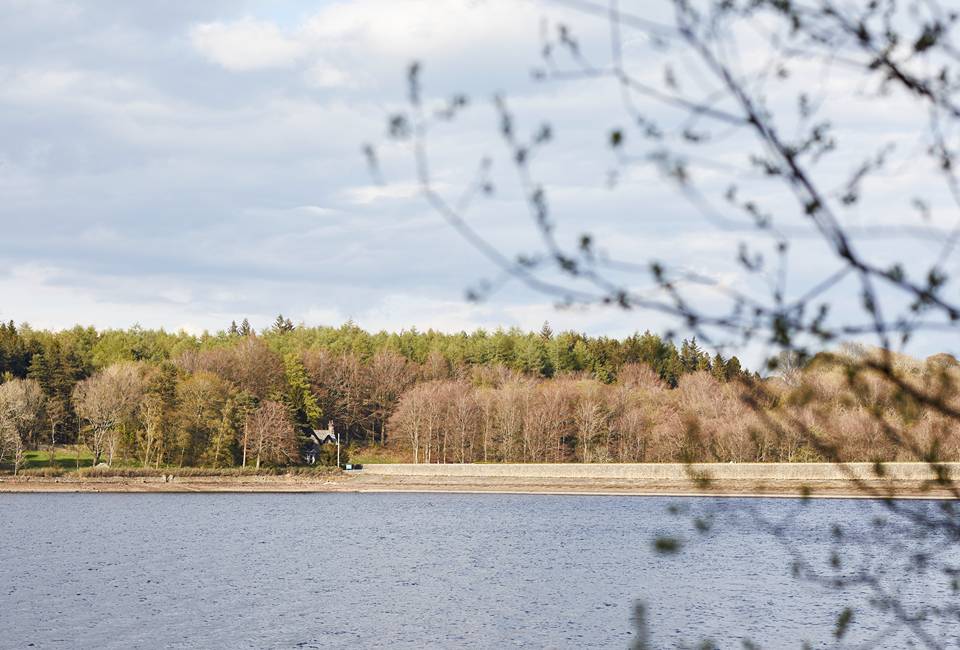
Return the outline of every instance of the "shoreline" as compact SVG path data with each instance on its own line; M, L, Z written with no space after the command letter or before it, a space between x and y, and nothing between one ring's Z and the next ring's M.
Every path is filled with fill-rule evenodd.
M0 493L275 493L360 493L501 494L590 496L761 498L956 499L949 491L926 481L904 480L863 480L859 485L853 480L814 480L782 479L778 480L728 479L711 481L708 487L691 479L671 480L540 478L513 476L407 476L366 473L362 470L318 479L299 476L203 477L152 477L146 478L0 477Z

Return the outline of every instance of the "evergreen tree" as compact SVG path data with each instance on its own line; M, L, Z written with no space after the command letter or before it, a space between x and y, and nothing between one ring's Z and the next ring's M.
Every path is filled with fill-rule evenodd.
M711 364L711 369L710 371L712 376L719 381L726 381L726 367L727 363L719 352L717 352L714 357Z
M695 336L690 340L683 340L681 345L680 356L681 362L684 372L693 372L697 371L700 365L700 360L703 354L698 345Z
M492 357L492 361L508 366L513 366L515 359L515 352L514 337L499 328L493 335L491 339Z
M158 467L162 463L169 462L175 449L175 438L178 428L177 368L171 363L164 363L155 369L148 378L141 407L141 416L144 426L138 430L137 449L141 462L145 467L151 464Z
M227 467L235 465L237 456L238 442L242 429L245 416L235 398L230 398L225 405L219 422L201 458L201 462L205 465L216 468Z
M638 336L636 334L624 341L622 358L625 363L644 363L655 369L663 377L664 367L672 344L666 343L658 336L646 330L643 335Z
M594 378L603 383L612 383L616 377L616 361L618 354L615 348L616 342L604 337L593 339L584 339L584 343L587 350L587 366Z
M743 372L739 359L734 355L727 363L725 367L725 374L728 381L738 378Z
M294 326L292 322L289 318L285 318L282 314L279 313L273 325L273 332L277 334L284 334L294 330Z
M553 331L550 326L548 321L545 321L540 331L540 338L544 341L550 341L553 337Z
M0 324L0 373L9 372L13 377L22 378L26 377L29 366L31 355L26 342L11 319L7 324Z
M711 372L711 362L709 356L705 353L701 353L698 359L696 371Z
M76 383L84 377L77 355L71 351L66 353L57 339L50 339L31 359L27 375L38 382L46 397L47 423L50 428L50 444L55 442L64 443L76 434L76 417L71 400L71 396Z
M542 377L552 376L553 372L544 338L531 336L520 341L517 347L517 355L516 368L527 374Z
M310 382L303 364L298 354L291 352L284 357L284 371L287 389L284 401L289 409L291 417L295 425L302 429L318 428L323 414L316 397L311 390Z
M656 369L659 373L662 379L671 387L675 387L679 384L679 379L684 373L684 366L679 353L674 345L669 344L666 349L666 353Z

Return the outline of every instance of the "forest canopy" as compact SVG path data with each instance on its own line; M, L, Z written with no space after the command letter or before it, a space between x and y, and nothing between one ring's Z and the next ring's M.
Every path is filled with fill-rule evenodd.
M17 472L30 450L54 450L58 445L75 444L88 448L93 464L159 467L259 468L302 464L311 431L333 424L346 450L380 451L390 458L416 462L791 462L832 459L868 461L909 459L933 449L944 459L960 458L948 421L921 403L905 402L880 375L850 372L851 364L862 364L871 351L853 347L802 364L782 358L778 375L762 378L743 369L738 358L706 353L694 339L675 344L649 332L619 339L553 332L547 324L536 334L515 329L451 334L432 332L369 333L350 323L338 328L296 326L280 316L272 328L256 333L245 321L216 334L193 335L138 328L100 331L80 327L52 333L10 323L0 325L0 462ZM941 353L923 362L899 356L896 371L905 383L925 390L940 387L946 399L955 400L960 367L952 356ZM910 450L888 438L883 423L892 419L918 443ZM320 454L321 463L332 464L336 455Z
M648 332L620 339L553 331L547 323L535 334L514 329L450 334L432 331L368 332L350 323L337 328L297 326L280 315L271 328L255 332L246 319L214 334L195 335L140 328L105 330L79 326L61 331L35 330L28 325L0 324L0 425L4 433L0 461L18 467L25 451L78 442L89 448L95 463L120 461L148 466L295 464L300 461L297 449L308 441L309 430L333 422L345 444L404 446L389 438L388 426L403 395L419 386L448 382L476 386L499 386L509 382L575 381L608 386L640 364L666 389L676 388L685 374L704 373L723 383L745 375L738 358L706 353L694 339L676 344Z

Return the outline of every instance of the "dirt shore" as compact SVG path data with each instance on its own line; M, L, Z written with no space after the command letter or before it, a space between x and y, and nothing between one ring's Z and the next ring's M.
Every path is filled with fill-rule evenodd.
M884 497L907 498L955 498L949 491L926 482L877 480L857 482L849 480L814 481L788 480L715 480L706 485L689 480L657 480L450 476L397 476L368 474L361 471L319 478L296 476L96 478L59 477L55 478L29 477L0 477L0 492L15 493L78 492L101 493L228 493L417 492L663 496L672 495L750 497L794 497L873 498Z

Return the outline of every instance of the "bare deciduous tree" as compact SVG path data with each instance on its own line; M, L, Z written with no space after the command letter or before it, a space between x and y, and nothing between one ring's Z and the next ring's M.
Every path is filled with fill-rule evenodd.
M368 430L372 440L378 435L381 446L385 442L387 421L401 395L412 382L414 378L409 362L401 355L393 351L385 350L374 355L366 368L369 388L368 406L370 413Z
M286 407L282 403L266 400L247 417L244 428L243 441L243 466L246 466L248 456L255 457L255 468L259 469L262 462L280 465L296 462L298 455L298 444L297 435Z
M44 407L46 400L39 384L34 380L13 379L0 385L0 461L11 457L15 475L24 463L24 453L30 442L37 439L43 426L45 415Z
M119 363L108 367L95 375L79 383L74 390L73 401L77 414L87 423L85 441L94 456L94 465L99 464L106 453L108 465L112 462L121 440L121 427L133 419L139 407L143 392L143 381L140 369L135 363Z

